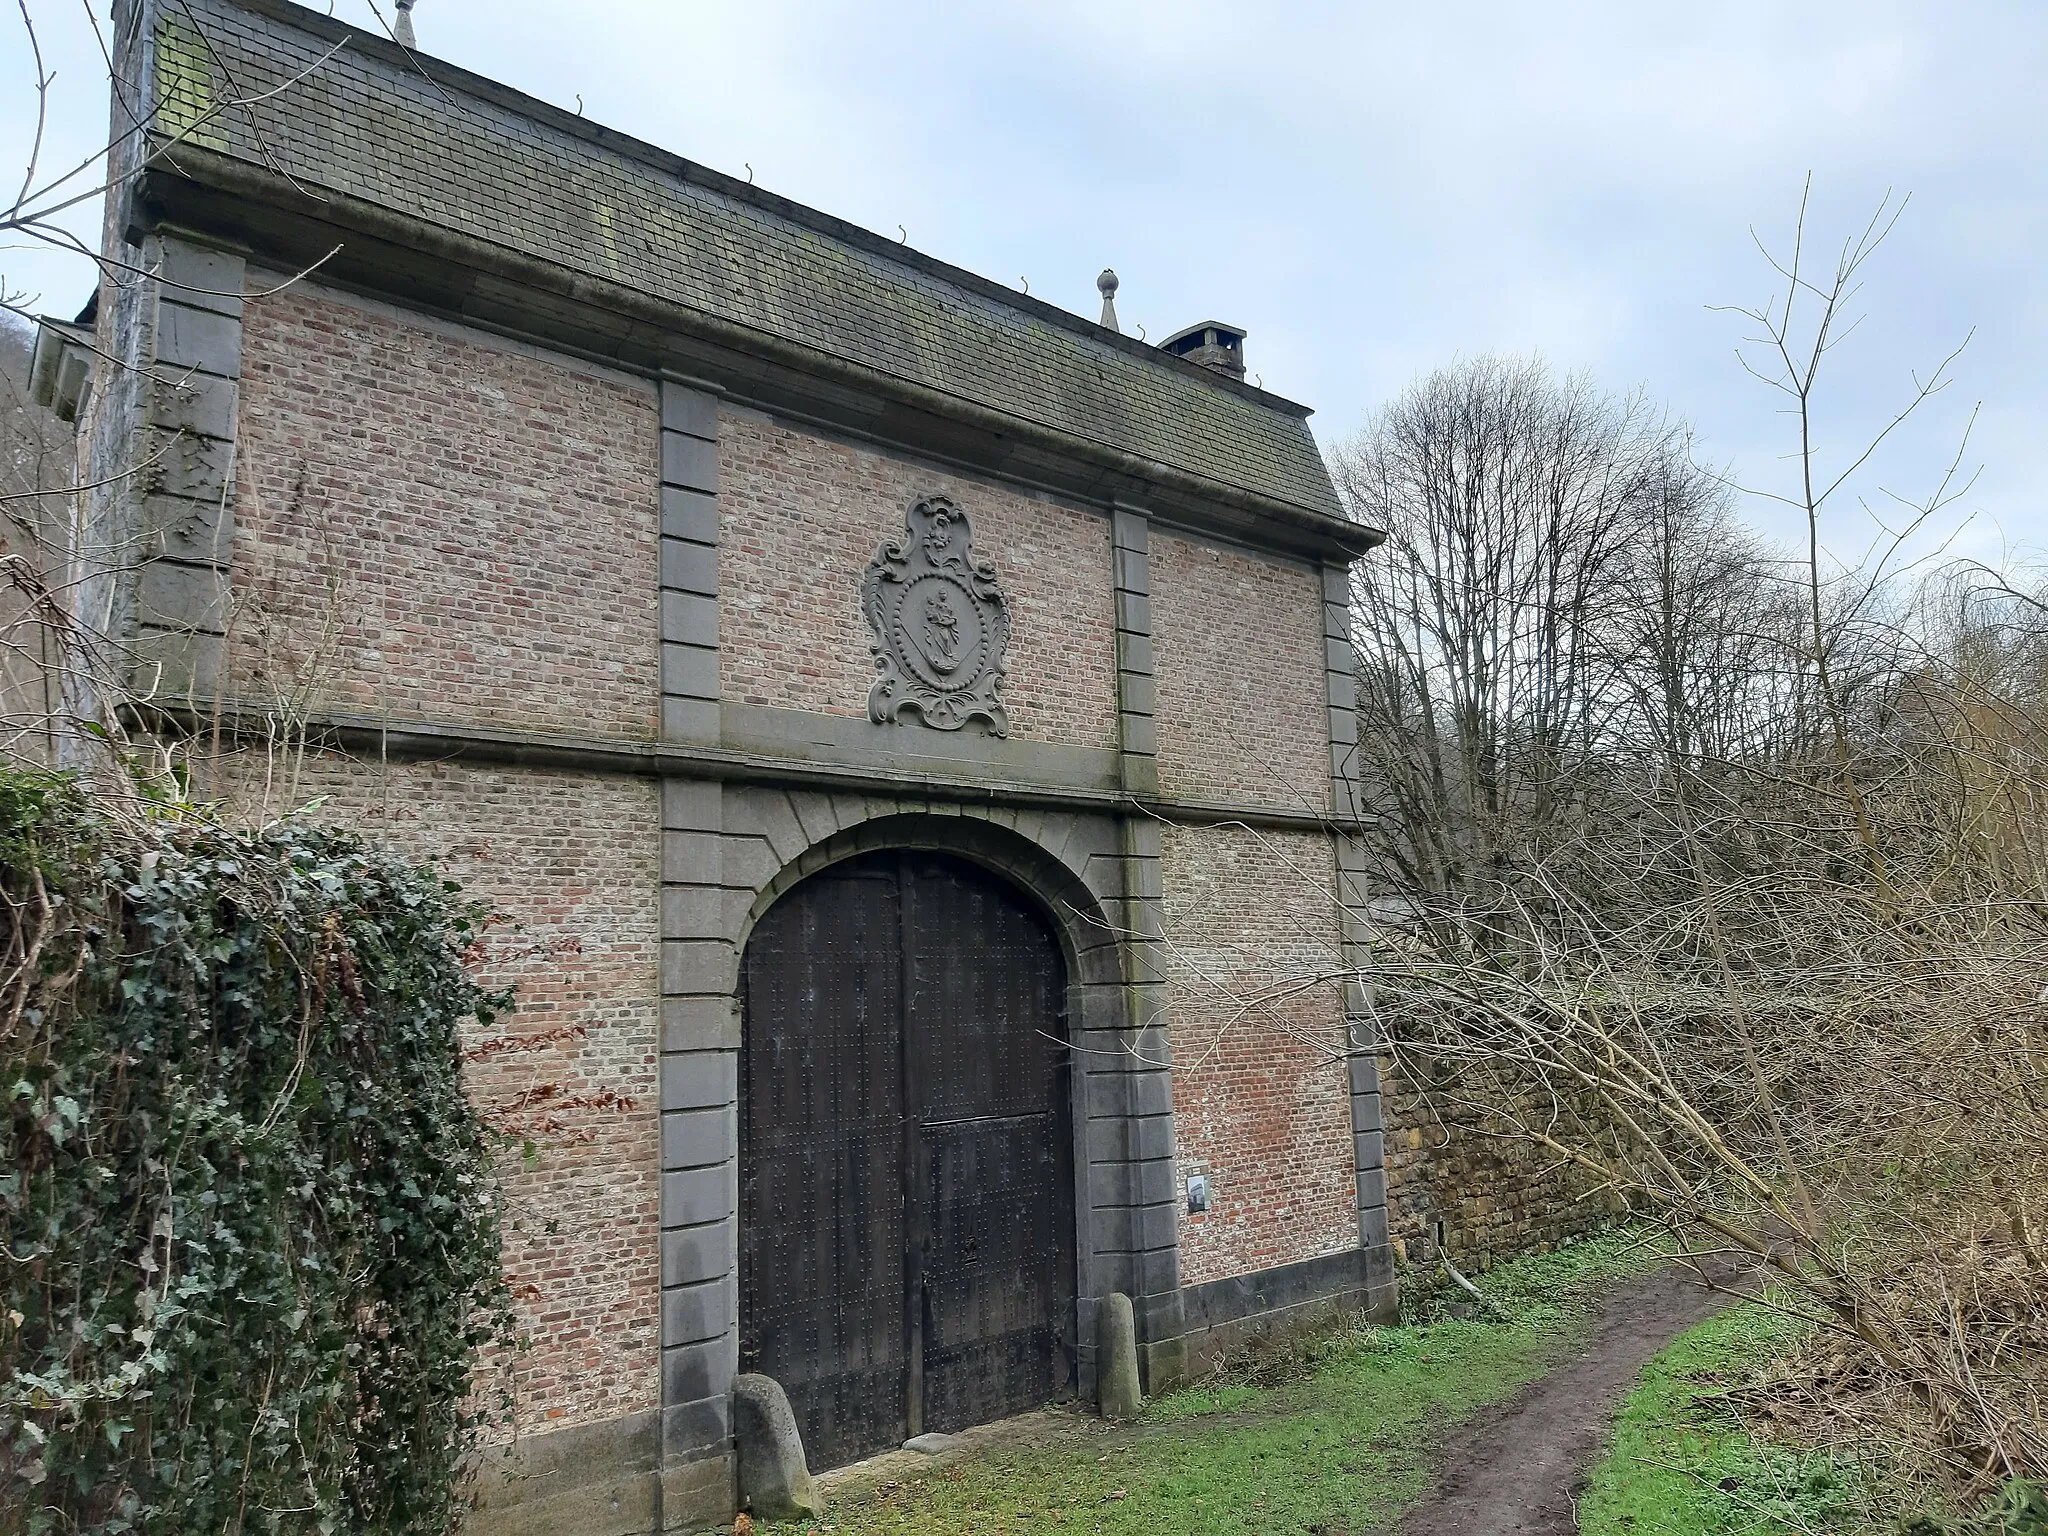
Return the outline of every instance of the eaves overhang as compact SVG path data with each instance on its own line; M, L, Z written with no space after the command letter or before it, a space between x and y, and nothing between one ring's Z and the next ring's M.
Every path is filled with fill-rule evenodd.
M1348 559L1379 541L1377 533L1344 517L1301 407L775 195L281 0L185 0L154 15L160 125L130 217L137 227L168 221L290 271L319 262L318 280L391 297L491 329L532 337L646 372L683 374L820 423L1105 502L1160 503L1167 515L1245 542L1311 558ZM225 110L222 95L235 93L257 105Z

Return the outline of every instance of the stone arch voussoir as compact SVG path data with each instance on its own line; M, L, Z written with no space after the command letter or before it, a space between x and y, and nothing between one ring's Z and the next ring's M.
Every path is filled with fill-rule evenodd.
M761 798L727 823L728 838L757 839L766 845L733 862L743 879L733 898L747 902L732 937L742 953L757 922L774 902L807 877L849 857L885 849L921 849L956 855L994 871L1024 890L1052 916L1074 982L1119 987L1128 977L1127 949L1117 920L1123 897L1123 869L1112 819L1051 812L982 811L949 803L879 801L863 796L779 794Z

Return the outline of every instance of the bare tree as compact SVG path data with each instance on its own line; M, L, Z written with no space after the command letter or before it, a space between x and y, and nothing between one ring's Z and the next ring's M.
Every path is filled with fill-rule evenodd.
M2048 638L2038 574L1992 583L1974 570L1916 574L1911 557L1965 485L1960 450L1923 496L1856 495L1876 451L1944 387L1951 356L1839 461L1819 449L1834 360L1860 276L1898 215L1890 202L1815 268L1803 207L1787 254L1769 261L1780 293L1752 311L1753 369L1788 400L1803 550L1783 559L1727 527L1725 501L1704 486L1652 503L1629 550L1607 561L1597 601L1560 609L1575 634L1558 653L1591 656L1583 727L1539 739L1585 779L1578 819L1553 817L1489 867L1468 863L1459 903L1486 910L1488 943L1377 912L1374 981L1385 1047L1410 1081L1669 1223L1687 1243L1746 1251L1779 1279L1778 1299L1820 1326L1802 1365L1758 1411L1801 1395L1812 1427L1967 1501L2003 1480L2048 1469L2048 868ZM1464 628L1483 638L1529 627L1530 582L1493 582ZM1493 579L1468 537L1390 589L1431 593L1459 560ZM1876 519L1868 554L1848 561L1827 554L1857 504ZM1388 621L1366 613L1364 669L1371 675Z
M1657 544L1683 563L1725 530L1725 493L1688 458L1686 434L1641 397L1603 397L1585 377L1556 380L1539 361L1484 358L1421 379L1337 454L1337 482L1351 509L1390 537L1362 568L1354 631L1358 654L1360 729L1358 775L1388 834L1373 840L1385 888L1416 901L1430 920L1487 927L1487 910L1517 874L1578 840L1612 766L1614 711L1631 693L1642 640L1626 631L1644 599L1643 550Z
M178 370L132 356L134 326L119 335L116 317L135 308L128 300L151 291L204 293L149 265L145 250L125 240L128 193L153 168L229 114L256 136L260 153L275 162L252 108L258 101L299 89L346 44L339 43L297 75L248 100L232 80L198 102L144 99L127 69L149 7L115 6L113 36L86 0L16 1L24 75L5 100L24 117L22 137L30 146L13 200L0 205L0 254L29 249L67 254L95 285L94 320L65 328L67 345L91 362L75 447L43 454L34 484L16 474L0 491L0 582L10 595L0 610L0 650L16 678L39 673L43 688L13 687L0 726L0 751L57 761L111 795L128 792L134 773L168 775L168 747L129 726L152 700L147 666L135 666L124 634L129 578L146 538L130 508L134 486L182 446L183 431L145 435L99 428L100 421L130 418L144 389L176 389L188 382ZM46 152L57 78L44 59L42 37L59 22L87 31L98 46L111 105L106 139L80 159L52 165ZM37 325L36 298L0 271L0 323ZM97 204L106 209L100 239L85 239L71 227L75 214ZM210 54L213 49L197 19L181 7L182 21Z

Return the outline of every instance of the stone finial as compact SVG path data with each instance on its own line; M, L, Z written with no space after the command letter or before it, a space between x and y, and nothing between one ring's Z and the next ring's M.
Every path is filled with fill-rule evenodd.
M416 0L395 0L396 14L393 30L394 40L404 47L411 48L416 47L416 40L411 13Z
M1119 287L1119 279L1113 269L1105 268L1097 278L1097 286L1102 298L1101 325L1113 331L1120 331L1120 326L1113 299Z

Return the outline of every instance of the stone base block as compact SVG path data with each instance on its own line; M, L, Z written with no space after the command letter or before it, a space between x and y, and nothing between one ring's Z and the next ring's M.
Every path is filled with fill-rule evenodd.
M726 1453L678 1466L666 1467L661 1475L663 1532L730 1531L736 1504L734 1459Z
M475 1511L465 1529L476 1536L645 1536L660 1529L661 1489L655 1468L658 1415L651 1412L524 1437L506 1452L489 1453L479 1476Z
M1287 1266L1189 1287L1184 1291L1186 1330L1179 1342L1185 1350L1184 1370L1199 1374L1233 1352L1262 1339L1282 1337L1326 1324L1345 1314L1358 1312L1375 1321L1392 1322L1399 1307L1391 1247L1382 1247L1353 1249Z

